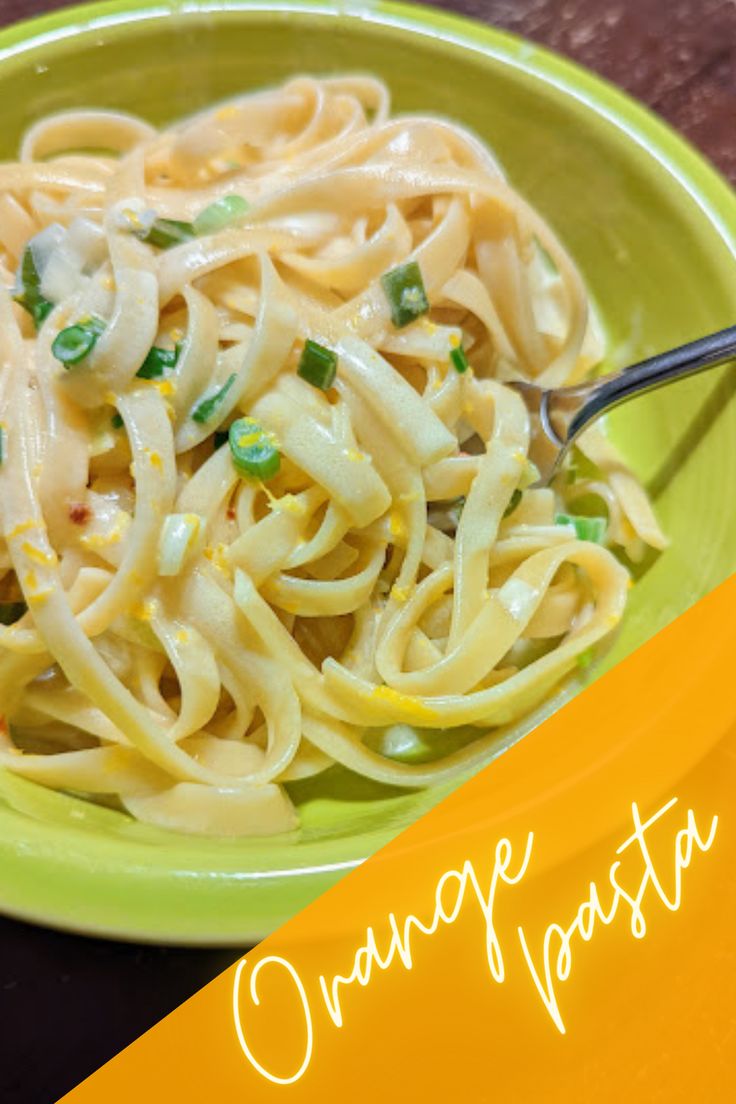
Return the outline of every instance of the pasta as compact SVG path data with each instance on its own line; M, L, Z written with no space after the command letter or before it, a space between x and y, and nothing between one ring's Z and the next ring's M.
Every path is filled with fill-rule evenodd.
M2 460L0 467L0 765L43 785L111 803L143 821L178 831L225 835L275 834L298 826L286 785L339 764L383 784L422 787L446 781L489 760L501 729L527 715L611 633L623 614L630 577L618 552L634 560L665 542L644 492L598 427L584 435L573 463L552 488L535 487L534 435L514 380L532 379L550 386L579 381L601 360L603 344L582 280L552 230L508 184L488 148L459 125L429 116L391 117L387 88L371 77L304 78L218 106L161 132L123 113L80 111L45 118L28 130L17 163L0 165L0 409Z

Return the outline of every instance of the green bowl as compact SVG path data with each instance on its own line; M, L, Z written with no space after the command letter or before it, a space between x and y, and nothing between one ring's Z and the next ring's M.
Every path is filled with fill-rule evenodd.
M634 359L736 321L736 199L726 184L686 143L648 112L602 81L529 43L437 11L386 3L230 2L183 5L106 3L68 9L0 33L0 97L4 108L0 157L13 158L22 130L41 114L79 106L121 107L161 124L230 94L280 81L298 72L371 71L389 82L397 109L445 114L470 126L496 149L512 181L554 225L583 270L616 354ZM391 791L334 769L324 776L292 787L304 822L300 833L269 840L212 840L178 836L2 773L0 779L0 908L10 914L78 931L132 939L199 944L240 944L263 937L436 803L445 791ZM627 618L605 665L620 660L726 577L736 567L736 407L734 374L721 370L658 392L618 412L612 422L614 435L651 490L672 546L651 565L633 590ZM544 711L501 741L504 748L538 722ZM557 708L574 686L545 709Z

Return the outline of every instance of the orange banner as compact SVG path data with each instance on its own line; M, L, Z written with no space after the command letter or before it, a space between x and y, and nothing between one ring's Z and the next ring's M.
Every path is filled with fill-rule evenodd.
M736 812L733 807L736 777L736 578L732 578L501 757L71 1093L64 1104L126 1101L316 1101L344 1094L352 1101L492 1101L720 1101L736 1098L736 1053L732 1010L736 1004Z

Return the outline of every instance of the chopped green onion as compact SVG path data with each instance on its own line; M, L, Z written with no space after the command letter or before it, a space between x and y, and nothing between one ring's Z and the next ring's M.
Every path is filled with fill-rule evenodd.
M229 433L228 429L223 431L216 431L213 436L214 447L216 451L229 441Z
M80 324L84 326L92 332L98 337L101 336L105 329L107 324L104 320L92 315L89 315L80 320Z
M210 420L216 412L217 408L222 402L235 381L236 377L234 372L217 392L199 402L192 412L191 416L193 420L200 424L204 424Z
M537 483L541 478L541 474L538 467L532 461L527 458L525 462L524 470L522 474L519 486L523 490Z
M606 520L601 517L591 517L561 514L557 514L555 518L555 524L574 528L577 538L582 541L587 541L601 544L605 536L607 525Z
M166 516L161 532L158 551L158 575L163 576L174 576L179 574L187 557L198 540L202 527L202 518L193 512L185 514L170 514Z
M465 373L469 367L469 363L462 347L459 346L452 349L450 353L450 359L457 372L461 374Z
M509 502L504 512L503 517L505 518L512 514L516 510L522 499L522 492L518 487L513 493Z
M27 610L27 605L23 602L0 602L0 624L7 626L12 625L24 615Z
M577 664L580 669L585 670L591 666L595 658L595 649L591 646L586 649L577 656L576 661Z
M162 218L157 218L149 227L135 232L139 239L161 249L167 249L181 244L191 240L196 236L192 223Z
M535 236L534 241L536 248L537 255L541 261L543 267L549 275L559 275L559 271L550 253Z
M402 328L429 311L429 303L424 286L419 265L414 261L397 267L382 276L381 283L390 307L392 321L395 327Z
M204 235L217 232L243 216L249 209L249 203L242 197L238 195L228 195L217 200L202 210L192 223L195 235Z
M39 328L54 308L54 304L43 297L39 296L31 311L36 327Z
M179 354L178 346L172 350L152 346L141 367L136 373L137 377L145 379L157 379L164 375L165 370L176 366Z
M448 532L457 530L466 501L465 497L460 496L455 499L430 505L427 511L427 520L429 524L443 532Z
M397 724L384 728L372 728L365 731L362 738L364 743L372 750L385 757L399 762L416 763L427 763L435 761L460 750L475 739L474 730L469 726L430 730L418 728L407 724Z
M111 424L114 429L120 429L124 427L124 422L122 417L119 413L115 413L111 419Z
M448 511L448 516L452 523L454 524L456 530L459 525L461 516L466 503L466 499L464 495L457 498Z
M280 470L280 455L272 437L259 423L250 418L240 418L232 424L229 431L229 441L233 464L240 474L264 480L271 478Z
M92 350L105 327L105 323L100 319L92 317L60 331L52 344L51 350L56 359L69 368L81 362Z
M297 371L299 376L317 388L323 390L328 390L332 385L335 378L338 362L337 354L333 351L312 340L307 340L302 351Z
M38 329L55 305L49 301L42 295L40 290L41 280L31 246L25 248L22 258L16 286L18 289L13 297L33 318Z
M432 748L431 743L426 737L426 733L421 732L406 724L395 724L382 731L378 751L383 756L400 762L413 763L421 763L432 759Z
M21 258L20 277L24 292L36 292L40 289L41 277L38 271L32 249L29 244L25 249Z

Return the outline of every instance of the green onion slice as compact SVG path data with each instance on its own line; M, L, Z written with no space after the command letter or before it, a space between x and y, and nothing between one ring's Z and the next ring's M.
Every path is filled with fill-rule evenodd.
M519 485L520 489L524 490L540 481L541 475L539 469L532 461L527 458L524 467Z
M378 745L374 748L382 756L400 762L420 764L429 761L433 758L431 735L405 724L396 724L376 733L371 743Z
M54 308L54 304L40 295L31 312L38 329Z
M463 349L460 346L452 349L450 353L450 360L456 371L461 374L465 373L469 367L469 363Z
M504 512L503 517L506 518L516 510L522 499L522 491L518 488L514 490L509 503Z
M581 652L576 659L577 666L582 670L586 670L591 666L595 659L595 649L591 646Z
M446 533L456 531L465 505L465 497L460 496L452 500L428 504L427 515L428 524Z
M196 544L202 529L203 518L194 512L185 514L170 514L166 516L161 531L158 552L158 573L162 576L174 576L179 574L187 557Z
M29 244L25 249L22 257L17 279L14 300L22 306L33 318L38 329L55 305L47 300L40 292L41 277L38 271L32 248Z
M208 397L201 400L194 409L191 416L194 421L200 424L205 424L212 418L218 408L225 398L236 379L236 375L234 372L217 392Z
M76 324L61 330L55 338L51 348L53 355L67 368L72 367L82 361L92 350L105 327L105 322L98 318L91 317Z
M243 216L249 209L249 203L242 197L238 195L227 195L215 201L201 211L192 224L194 232L197 236L214 233L226 227Z
M172 350L153 346L147 355L141 367L136 374L138 378L149 379L157 379L162 377L166 369L170 369L176 366L179 355L179 346Z
M138 238L160 249L167 249L181 244L191 240L196 236L193 224L188 222L161 218L157 218L150 226L142 230L135 231Z
M338 363L338 357L336 353L314 341L307 340L301 355L297 371L299 376L317 388L323 390L328 390L334 382Z
M392 321L395 327L402 328L429 311L429 304L418 263L413 261L397 267L382 276L381 283L390 307Z
M232 424L229 431L229 441L233 464L240 474L250 477L266 480L272 478L280 469L280 455L272 436L257 422L250 418L240 418Z
M122 417L118 412L112 416L111 421L111 426L115 429L122 429L124 425L124 422Z
M383 756L400 762L415 763L430 763L451 754L468 745L475 738L470 726L440 730L428 730L405 724L396 724L383 728L371 728L365 731L362 738L364 743L373 751Z
M607 527L606 519L602 517L592 517L561 514L557 514L555 518L555 524L574 527L577 538L582 541L588 541L599 544L603 542Z

